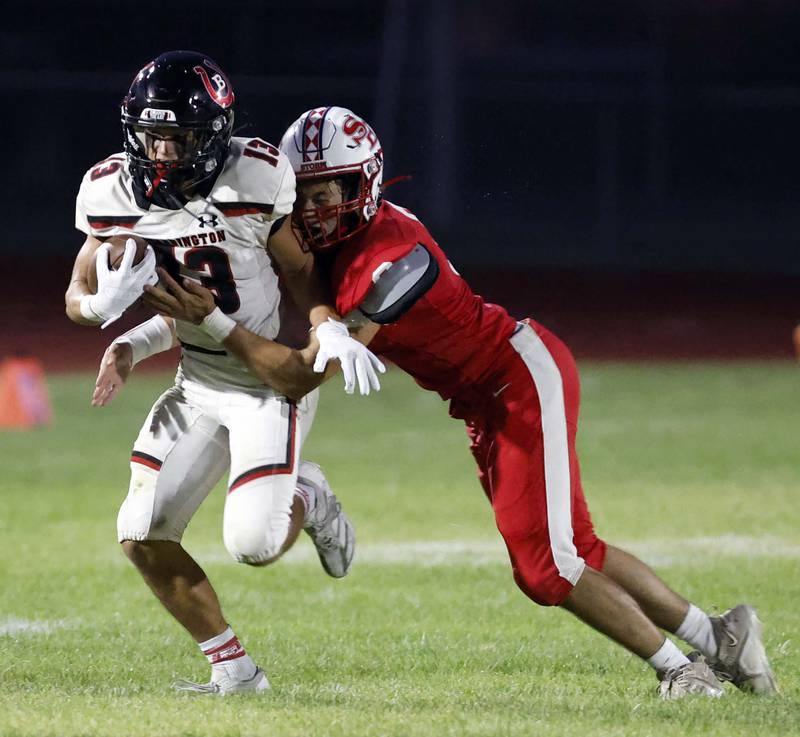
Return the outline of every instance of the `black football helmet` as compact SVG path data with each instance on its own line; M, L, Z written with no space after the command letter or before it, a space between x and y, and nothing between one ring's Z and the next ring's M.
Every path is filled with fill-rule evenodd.
M138 73L121 104L124 145L136 203L145 210L152 204L169 209L179 209L196 194L207 196L222 169L229 149L234 117L234 92L226 76L214 61L204 54L190 51L172 51L159 55ZM152 158L155 146L164 141L169 141L171 157L162 159Z

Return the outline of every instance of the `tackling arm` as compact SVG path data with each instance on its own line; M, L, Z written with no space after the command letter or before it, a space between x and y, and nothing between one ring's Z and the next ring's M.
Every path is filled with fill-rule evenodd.
M207 333L224 345L226 349L239 358L261 381L293 399L299 399L338 371L339 365L330 362L323 374L314 372L313 365L320 346L313 332L310 345L301 350L296 350L262 337L239 325L217 308L211 292L193 281L183 279L183 285L178 284L162 269L158 269L163 287L145 286L145 303L160 314L203 326ZM369 323L352 336L365 346L374 336L380 326ZM368 381L366 386L362 383L362 393L368 393L369 385Z
M292 228L291 217L286 217L280 227L268 239L268 251L278 266L285 284L298 307L308 314L310 324L315 327L331 318L339 321L339 317L331 305L331 299L315 266L313 254L302 250Z
M225 347L247 365L248 369L262 381L287 396L296 400L301 398L338 372L340 366L330 361L322 373L314 371L313 365L320 346L313 333L309 346L301 350L292 349L261 337L238 324L223 341ZM368 323L350 335L363 345L367 346L381 326L374 323Z

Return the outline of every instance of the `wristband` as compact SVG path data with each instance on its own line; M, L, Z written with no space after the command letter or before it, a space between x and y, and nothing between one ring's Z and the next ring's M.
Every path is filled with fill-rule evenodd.
M91 309L91 301L95 294L86 294L81 297L79 303L80 313L85 319L97 324L103 321L103 318Z
M230 334L237 325L236 321L225 315L219 307L215 307L213 311L202 320L200 326L207 335L221 344Z
M164 319L159 316L156 316L137 326L115 339L113 343L126 343L131 346L132 354L132 362L134 366L139 362L153 355L171 349L173 344L173 336L172 331Z

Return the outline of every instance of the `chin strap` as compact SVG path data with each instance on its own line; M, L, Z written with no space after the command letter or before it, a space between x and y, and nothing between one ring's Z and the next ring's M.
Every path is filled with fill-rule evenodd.
M400 182L409 181L413 178L412 175L401 175L393 178L382 184L381 189L381 194L387 190L390 187Z
M149 199L151 199L155 191L170 169L177 168L176 165L168 162L156 162L155 167L156 175L150 187L147 191L145 196Z

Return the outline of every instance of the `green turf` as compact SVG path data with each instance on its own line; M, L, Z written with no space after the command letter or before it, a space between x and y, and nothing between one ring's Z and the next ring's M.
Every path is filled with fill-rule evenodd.
M0 434L0 633L0 734L37 735L482 735L800 735L800 642L800 534L798 527L800 371L788 364L583 365L583 412L579 440L585 489L601 536L630 545L700 606L723 608L744 599L756 603L766 624L766 641L785 694L765 701L730 691L723 700L662 703L654 695L655 680L648 668L562 612L537 608L514 588L488 507L476 480L461 424L447 418L446 407L396 371L386 377L384 393L368 399L344 396L337 381L326 389L305 456L321 463L358 527L361 559L343 582L325 577L304 538L284 562L259 571L228 562L221 540L222 489L215 490L191 525L185 541L215 582L229 619L254 657L267 669L274 689L265 696L221 699L175 695L168 688L174 677L206 678L206 665L188 636L162 611L115 544L115 514L127 487L127 453L147 408L170 377L137 376L113 406L99 411L88 406L92 376L54 377L50 383L57 421L51 430Z

